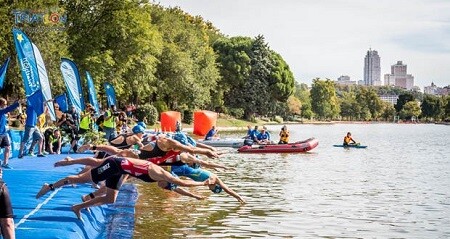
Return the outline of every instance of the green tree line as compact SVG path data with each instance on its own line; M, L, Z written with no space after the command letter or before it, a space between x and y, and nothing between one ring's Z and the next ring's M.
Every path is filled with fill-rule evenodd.
M0 61L11 55L12 59L1 95L12 98L18 98L24 95L23 87L11 32L14 27L22 29L40 49L47 69L52 91L56 95L64 92L65 88L59 68L61 57L72 59L78 65L84 86L86 86L85 71L89 71L93 76L100 103L105 103L103 82L110 82L115 86L119 107L132 103L139 105L150 104L159 112L174 110L182 112L185 121L189 121L194 110L205 109L226 113L237 117L251 120L259 116L271 117L280 116L285 119L302 118L354 120L390 120L395 115L405 118L418 117L436 120L448 118L448 98L429 96L414 93L410 95L398 89L386 87L374 88L351 86L337 86L330 80L314 79L311 90L306 84L299 84L294 78L288 64L280 54L271 49L263 36L226 36L211 23L198 16L189 15L179 8L166 8L150 1L136 0L117 1L113 0L94 1L48 0L22 1L0 0L0 16L3 23L0 27ZM51 13L56 12L65 20L60 23L17 21L14 11ZM402 94L396 107L380 100L378 94ZM419 101L423 103L409 103Z

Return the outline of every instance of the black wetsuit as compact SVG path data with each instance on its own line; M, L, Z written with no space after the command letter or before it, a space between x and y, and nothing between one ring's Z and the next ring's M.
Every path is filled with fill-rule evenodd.
M126 141L129 136L132 136L129 134L122 134L118 136L111 140L109 141L110 145L120 149L127 149L131 147L133 145L128 145ZM122 142L118 144L113 143L111 142L120 137L123 137L123 141Z
M8 189L6 185L2 179L0 179L0 218L13 218L13 212L10 197Z
M142 180L146 182L155 182L155 180L151 179L148 174L148 166L151 162L148 162L144 165L135 165L126 159L121 157L116 157L114 156L107 159L99 166L95 168L91 169L91 173L92 181L97 184L101 181L105 181L105 187L117 190L119 186L119 182L123 174L128 174L132 176Z
M151 142L149 143L153 145L153 149L150 151L141 149L139 155L137 156L141 159L145 159L159 157L164 156L168 153L166 151L162 151L158 146L156 142Z

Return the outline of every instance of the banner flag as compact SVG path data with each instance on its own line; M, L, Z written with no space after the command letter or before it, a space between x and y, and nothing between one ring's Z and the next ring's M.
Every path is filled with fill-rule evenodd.
M74 62L66 58L62 58L60 67L66 87L68 95L68 98L72 106L75 106L76 110L80 113L84 110L84 103L82 91L80 78L77 67Z
M86 76L88 89L89 101L90 103L94 108L96 112L95 114L97 115L100 113L99 108L96 92L93 80L89 72L87 70L86 72Z
M105 93L106 93L108 106L109 108L111 105L115 105L117 107L116 101L116 97L114 88L112 84L108 83L104 83Z
M38 91L41 91L41 87L37 65L32 44L30 40L27 35L18 29L14 28L13 33L14 41L17 54L22 77L25 89L25 93L28 98ZM28 104L32 106L36 111L36 113L43 112L43 103L44 101L42 92L41 92L34 95L34 100L27 100ZM38 97L42 97L42 99L35 99Z
M41 90L37 90L31 95L27 97L27 105L28 105L32 106L34 111L36 112L37 116L40 116L43 112L44 114L44 99L43 94Z
M9 65L10 59L10 57L8 57L4 64L0 67L0 89L4 88L3 87L4 82L6 77L7 70Z
M66 93L64 93L55 97L55 104L56 102L59 106L61 111L63 112L67 112L68 110L68 106Z
M33 50L37 65L38 68L39 78L41 86L41 90L45 101L52 99L52 96L48 77L45 65L39 50L33 42L32 44ZM46 103L46 104L49 110L51 120L56 122L56 116L54 107L53 102L50 101Z

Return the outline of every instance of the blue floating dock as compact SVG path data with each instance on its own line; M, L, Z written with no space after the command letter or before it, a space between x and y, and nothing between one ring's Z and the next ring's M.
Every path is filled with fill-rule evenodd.
M55 168L53 164L67 156L78 158L93 155L80 154L62 155L48 155L42 158L26 156L22 159L13 158L8 162L14 169L3 169L3 178L9 189L13 207L16 237L21 239L26 238L40 239L59 238L63 239L82 238L132 238L134 229L134 217L135 203L137 199L137 190L134 184L126 184L122 186L116 204L93 207L89 210L82 210L83 221L79 220L71 210L71 205L81 203L81 196L94 191L90 184L84 184L73 186L67 186L51 191L39 199L34 198L44 183L52 183L64 177L81 171L84 166L76 165Z

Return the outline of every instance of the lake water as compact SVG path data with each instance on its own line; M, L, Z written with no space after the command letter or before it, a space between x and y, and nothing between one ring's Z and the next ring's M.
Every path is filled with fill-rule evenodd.
M307 154L239 154L232 150L220 160L223 164L234 167L235 171L217 172L226 184L245 197L247 204L241 205L233 198L223 193L216 195L202 188L196 188L192 191L211 197L203 201L178 196L158 189L153 185L139 186L141 205L137 207L136 238L248 238L252 237L269 238L450 238L450 126L440 125L404 124L336 124L332 125L288 125L292 142L315 136L319 141L319 146ZM347 131L351 131L355 140L369 147L365 149L354 149L334 148L332 144L340 144ZM268 126L273 137L276 141L281 126Z

